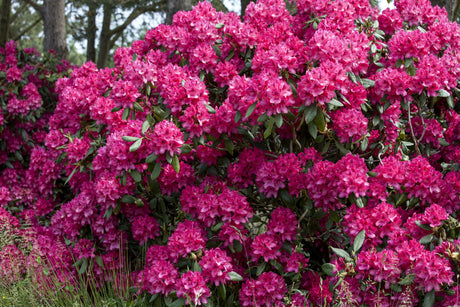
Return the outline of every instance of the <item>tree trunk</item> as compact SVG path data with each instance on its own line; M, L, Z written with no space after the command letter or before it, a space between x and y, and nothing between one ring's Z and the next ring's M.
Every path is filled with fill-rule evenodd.
M0 45L1 47L5 46L5 45L8 40L9 24L10 20L11 4L11 0L2 0L2 2L0 8Z
M106 66L107 61L110 49L110 30L111 20L113 8L110 4L106 3L103 7L103 22L99 40L99 49L97 63L98 68L102 68Z
M95 6L91 5L89 7L87 23L87 49L86 60L89 61L96 62L96 51L95 44L97 28L96 23L97 9Z
M246 8L249 4L252 1L250 0L242 0L240 1L241 5L241 16L242 18L245 14Z
M447 10L448 16L450 20L454 20L454 15L456 8L459 4L460 1L458 0L431 0L432 5L435 6L443 7Z
M191 0L168 0L167 12L166 17L165 23L168 24L172 24L173 16L179 11L187 11L192 9L192 4Z
M65 5L65 0L44 0L43 6L41 12L43 18L44 28L44 40L43 45L44 51L54 50L59 58L63 59L67 58L68 52L66 41L66 28Z

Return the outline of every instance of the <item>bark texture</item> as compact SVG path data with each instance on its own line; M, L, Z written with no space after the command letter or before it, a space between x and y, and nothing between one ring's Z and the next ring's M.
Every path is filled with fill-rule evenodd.
M42 15L44 27L44 40L43 45L44 51L54 50L59 58L63 59L67 58L68 50L66 40L66 28L65 5L65 0L44 0L43 6L42 6L40 11Z
M242 0L240 1L241 5L241 16L242 18L245 14L246 8L249 4L252 1L250 0Z
M97 7L90 5L89 4L89 9L87 19L87 28L86 32L87 46L86 60L89 61L96 62L96 48L95 44L96 40L97 24L96 26Z
M190 0L168 0L167 7L167 11L165 23L168 24L172 24L173 16L179 11L187 11L192 9L192 1Z
M8 40L9 26L10 21L11 5L11 0L2 0L0 8L0 46L4 46Z
M455 16L459 14L455 12L458 10L459 3L460 1L458 0L431 0L432 5L435 6L443 7L447 10L448 16L450 20L455 20L460 16Z

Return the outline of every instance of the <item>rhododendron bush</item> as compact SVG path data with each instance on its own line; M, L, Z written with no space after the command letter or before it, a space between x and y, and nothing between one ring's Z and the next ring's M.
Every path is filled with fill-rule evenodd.
M73 261L70 251L63 240L59 240L50 228L45 227L45 216L49 215L59 203L53 190L63 187L62 173L61 168L48 151L45 145L45 138L48 132L47 123L53 113L58 97L53 86L59 77L66 75L70 67L68 61L59 61L51 54L41 57L34 48L18 50L16 42L10 40L4 48L0 48L0 103L2 112L0 114L0 230L0 276L1 284L17 281L22 278L26 270L33 272L32 280L41 286L47 286L56 281L59 288L70 285L69 278L76 273L71 271ZM58 279L50 280L50 267L53 268L53 275ZM38 218L31 220L32 216ZM37 181L42 182L38 186Z
M243 22L236 14L216 12L208 2L200 2L192 11L175 14L172 25L161 25L147 32L145 39L115 52L115 68L97 69L93 63L86 63L55 83L60 100L53 115L47 120L49 132L42 136L45 145L33 148L28 169L5 169L2 174L2 206L7 209L20 208L18 216L67 246L77 271L101 285L114 279L103 272L114 268L131 272L124 277L140 296L149 296L152 304L233 306L236 302L243 306L411 306L416 305L459 306L460 248L458 214L460 207L460 126L458 82L460 78L460 27L447 19L446 10L431 6L429 0L399 0L395 9L380 12L365 0L353 1L297 0L294 12L288 11L283 0L261 0L248 6ZM7 110L13 115L26 114L10 95ZM26 192L17 192L20 177L25 179ZM8 69L5 78L17 78ZM21 96L33 91L24 86ZM11 136L10 148L19 138ZM9 245L10 253L22 252ZM15 219L5 210L5 219ZM10 264L1 261L3 270Z

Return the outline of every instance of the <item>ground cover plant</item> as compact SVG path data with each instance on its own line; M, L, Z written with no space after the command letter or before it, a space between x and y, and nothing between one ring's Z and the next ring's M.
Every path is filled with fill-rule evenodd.
M161 25L147 32L145 39L116 51L114 68L98 69L92 62L73 69L69 76L55 78L58 103L50 116L33 119L31 114L39 109L39 99L17 99L17 95L30 97L34 82L19 73L14 59L20 58L12 43L3 52L0 77L8 81L1 89L4 122L2 134L1 231L6 240L0 247L0 275L13 285L22 279L31 266L37 269L35 284L68 292L85 287L101 289L130 289L126 295L151 306L418 306L459 306L460 247L458 214L460 207L460 117L459 113L460 31L457 23L448 21L446 12L424 0L396 0L396 9L380 12L367 1L295 1L295 10L289 13L283 0L264 0L248 5L243 22L236 14L216 12L208 2L201 2L191 11L176 14L172 25ZM33 144L27 144L29 133L23 126L39 128ZM37 265L37 252L46 261Z

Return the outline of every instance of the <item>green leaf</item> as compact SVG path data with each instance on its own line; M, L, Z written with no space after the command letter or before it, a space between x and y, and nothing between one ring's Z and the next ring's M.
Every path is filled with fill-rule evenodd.
M421 238L419 242L422 244L430 244L428 243L432 242L433 238L434 238L433 234L429 234Z
M441 89L440 91L439 89L437 96L440 97L448 97L452 95L447 91L443 89Z
M236 123L240 120L242 116L240 111L236 111L235 116L235 123Z
M429 292L425 294L423 305L423 307L432 307L434 306L435 298L435 291L434 289Z
M121 110L122 107L120 106L116 107L115 107L110 111L113 113L118 111Z
M375 81L370 79L361 79L361 82L360 82L363 86L363 87L367 89L367 88L374 87L375 85Z
M255 102L249 106L249 107L245 115L245 118L247 118L252 114L255 109L257 105L257 101Z
M88 258L84 258L81 266L79 269L79 274L84 274L86 272L88 265Z
M137 169L134 169L129 171L129 175L133 178L134 181L138 183L139 182L141 182L142 178L141 174L140 173Z
M111 216L113 212L113 208L112 207L108 207L106 211L105 212L103 217L107 219L107 220L110 219Z
M235 239L233 241L233 246L238 253L242 252L243 248L243 247L240 241Z
M243 279L243 277L237 273L233 271L231 272L229 272L228 275L232 281L242 281Z
M281 264L278 261L274 260L270 260L270 264L275 268L281 273L283 272L283 268Z
M123 136L122 139L127 142L134 142L140 139L139 137L125 136Z
M335 265L334 265L330 263L326 263L321 266L321 267L324 272L329 276L334 276L334 273L333 273L336 269Z
M361 143L360 147L361 151L363 151L364 152L367 148L369 144L369 141L367 137L365 138L361 141Z
M448 106L450 109L454 109L455 105L454 107L454 103L452 95L449 95L446 99Z
M265 122L268 118L268 117L265 112L264 114L263 112L262 116L261 114L257 120L257 122L261 123Z
M415 66L413 65L406 67L405 70L410 76L415 76L416 72Z
M100 256L96 256L95 260L98 265L100 268L104 268L104 264L102 258Z
M149 164L155 161L157 161L155 160L159 157L157 156L153 153L151 154L146 158L145 163Z
M417 220L418 221L414 221L416 222L414 223L422 229L430 231L433 229L428 225L430 224L422 224L421 221Z
M274 124L275 123L275 119L272 117L268 120L267 127L265 131L263 137L264 135L264 139L268 138L272 133Z
M155 180L160 175L161 171L161 163L159 162L158 161L155 165L153 170L152 171L151 176L151 180Z
M227 57L226 56L225 61L229 61L232 57L233 59L234 53L235 55L235 50L233 46L229 53Z
M334 98L328 103L334 106L341 107L345 106L343 104L343 103L338 100Z
M317 112L317 106L314 104L307 106L304 112L305 123L308 124L314 120L316 116Z
M132 110L128 107L126 107L123 112L122 116L122 120L127 120L131 111Z
M195 261L193 265L193 271L203 272L202 271L202 269L199 264L198 261Z
M217 223L218 224L212 226L211 229L211 231L216 232L220 230L223 225L223 222L221 222Z
M225 147L228 152L233 156L234 149L234 145L232 140L228 139L226 139L225 142Z
M365 231L364 229L358 233L354 241L353 246L353 250L355 253L359 251L359 250L362 246L364 242L365 238Z
M66 180L64 184L67 184L73 176L77 170L78 166L76 166Z
M281 114L277 114L275 117L275 123L278 128L282 128L281 127L283 124L283 118Z
M133 196L129 194L125 194L127 195L123 195L121 199L121 202L126 203L134 203L136 200L137 199Z
M339 149L340 152L345 155L349 153L350 151L342 145L339 141L335 140L335 142L337 149Z
M308 125L308 130L310 134L313 138L314 139L316 139L318 134L318 129L316 125L316 124L310 122Z
M142 139L139 139L136 141L130 146L129 151L130 152L134 152L138 150L142 143Z
M218 57L221 57L221 51L220 49L217 45L213 45L212 47Z
M263 273L266 267L267 262L266 264L266 262L262 262L258 265L256 273L256 276L258 276Z
M177 299L168 305L166 306L171 307L179 307L186 306L186 299L184 298L180 298L178 299Z
M223 301L224 300L226 299L226 288L224 284L220 284L218 288L218 290L219 294Z
M185 145L182 145L181 149L181 153L184 154L190 153L192 151L192 147L188 144L183 144Z
M136 111L142 112L144 111L142 106L137 102L135 102L134 101L133 106Z
M171 164L173 167L173 169L177 172L175 173L179 173L180 169L180 163L177 155L174 155L172 158Z
M414 282L415 276L415 274L410 274L406 275L403 279L398 282L399 285L405 286L410 285Z
M208 111L208 113L213 114L217 113L216 112L216 111L211 105L207 104L206 103L206 107Z
M320 132L324 132L326 129L326 123L325 118L323 112L317 112L317 113L314 119L314 122L318 128L318 129Z
M220 29L224 27L224 24L222 23L218 23L214 26L218 29Z
M398 284L390 284L390 289L395 292L398 293L402 292L402 287Z
M413 65L414 61L414 58L412 57L408 58L405 58L404 61L405 68L406 67Z
M350 72L347 73L348 76L352 82L356 84L357 83L357 79L355 74L354 73L350 71Z
M347 259L351 259L351 257L348 252L340 248L337 248L331 247L332 251L337 255L340 257Z
M150 127L150 124L148 120L145 120L143 123L141 132L143 136L145 134Z

